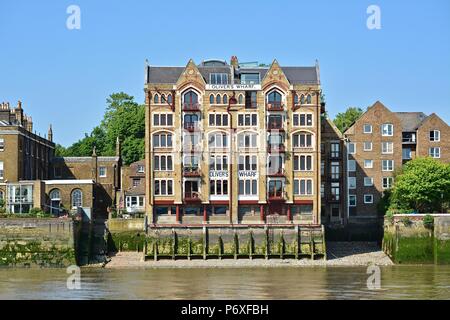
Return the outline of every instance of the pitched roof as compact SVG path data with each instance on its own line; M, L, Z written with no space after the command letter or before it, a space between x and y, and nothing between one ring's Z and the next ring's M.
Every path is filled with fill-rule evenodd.
M427 115L422 112L395 112L395 114L400 120L402 124L402 131L405 132L412 132L417 130L417 129L420 125L427 117Z
M186 67L168 66L148 66L148 83L167 84L175 84ZM281 67L290 83L313 84L317 84L319 81L319 75L316 67L292 67ZM212 73L227 73L231 79L232 68L230 65L218 66L206 66L198 65L197 67L206 82L209 83L209 75ZM236 70L238 74L241 73L259 73L261 81L269 69L268 67L259 67L257 68L240 68Z
M140 184L134 187L130 187L129 189L125 191L125 195L128 196L145 195L145 183L140 183Z

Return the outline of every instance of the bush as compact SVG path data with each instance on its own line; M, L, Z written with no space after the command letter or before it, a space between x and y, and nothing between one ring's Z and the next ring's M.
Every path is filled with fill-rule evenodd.
M423 219L423 223L424 227L428 229L432 229L434 226L434 217L428 214L426 215L425 215Z
M388 221L391 225L394 223L394 212L392 210L388 210L385 216Z
M401 221L405 227L408 227L412 225L412 222L409 217L403 217L401 220Z

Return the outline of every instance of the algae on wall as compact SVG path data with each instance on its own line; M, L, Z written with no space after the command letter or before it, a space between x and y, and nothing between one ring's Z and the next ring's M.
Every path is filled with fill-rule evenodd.
M434 231L430 229L425 228L421 222L408 225L397 224L393 225L386 224L383 241L383 251L388 254L395 263L404 264L450 264L450 239L445 236L446 232L441 232L439 225L440 221L436 218Z

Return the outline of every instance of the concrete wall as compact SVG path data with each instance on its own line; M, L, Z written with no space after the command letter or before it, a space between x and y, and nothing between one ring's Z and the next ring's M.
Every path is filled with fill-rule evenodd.
M392 259L395 263L421 263L450 264L450 215L434 215L434 228L427 228L423 223L423 217L426 215L416 215L412 216L408 223L405 219L405 215L394 216L393 224L389 221L385 221L385 226L383 242L383 249Z
M76 254L75 250L76 244L76 234L78 230L77 226L72 220L66 219L0 219L0 266L27 266L58 267L76 264Z

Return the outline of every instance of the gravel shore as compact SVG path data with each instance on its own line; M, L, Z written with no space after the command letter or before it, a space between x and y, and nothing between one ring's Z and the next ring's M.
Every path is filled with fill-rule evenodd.
M309 267L320 266L324 267L329 266L365 266L373 264L380 266L394 265L387 255L378 247L376 243L368 242L329 242L327 245L327 260L318 260L302 259L298 260L292 259L272 259L268 260L262 259L241 259L237 260L231 259L215 260L161 260L157 261L151 260L143 261L142 253L130 252L120 252L110 258L112 259L103 267L110 269L131 268L220 268L269 267Z

